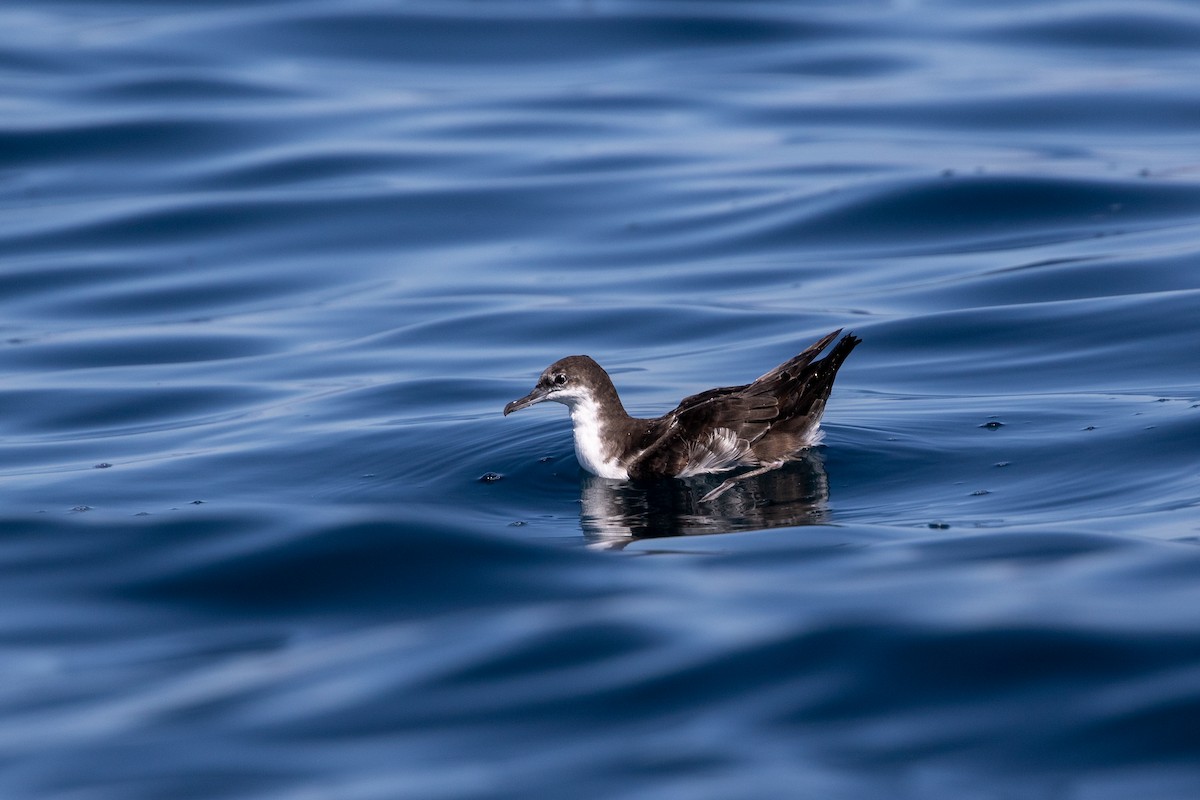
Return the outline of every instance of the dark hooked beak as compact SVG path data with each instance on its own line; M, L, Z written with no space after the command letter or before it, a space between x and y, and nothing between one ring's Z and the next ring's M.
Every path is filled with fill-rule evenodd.
M548 391L540 387L535 387L529 394L522 398L513 401L507 404L502 412L504 416L527 407L543 401L547 399Z

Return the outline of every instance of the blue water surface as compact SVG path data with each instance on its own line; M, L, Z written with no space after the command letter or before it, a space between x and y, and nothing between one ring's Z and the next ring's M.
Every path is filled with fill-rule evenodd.
M1200 797L1200 10L1187 0L972 3L965 0L805 2L353 0L16 2L0 9L0 797L16 800L511 798L1156 799ZM804 459L700 504L719 476L633 485L580 474L564 410L546 405L504 419L499 412L559 356L587 352L608 368L632 413L656 416L697 390L749 381L836 327L864 338L841 372L825 417L826 442Z

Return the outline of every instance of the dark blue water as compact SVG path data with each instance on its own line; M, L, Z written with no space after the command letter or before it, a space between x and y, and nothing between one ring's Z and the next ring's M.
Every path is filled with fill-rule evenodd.
M1156 800L1200 797L1200 6L1190 2L431 2L17 2L0 11L0 797L83 800L186 798L803 798ZM748 381L838 326L865 339L844 367L826 413L826 444L806 459L699 505L718 477L635 486L581 476L560 406L499 415L553 359L586 352L610 369L631 411L654 416L702 388Z

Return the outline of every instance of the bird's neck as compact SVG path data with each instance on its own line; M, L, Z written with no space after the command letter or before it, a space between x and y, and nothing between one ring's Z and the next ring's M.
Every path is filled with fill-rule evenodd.
M631 430L637 427L636 422L625 410L614 388L610 385L575 398L568 404L572 420L576 454L581 465L588 471L601 477L623 479L628 477L627 469L622 459L627 449Z

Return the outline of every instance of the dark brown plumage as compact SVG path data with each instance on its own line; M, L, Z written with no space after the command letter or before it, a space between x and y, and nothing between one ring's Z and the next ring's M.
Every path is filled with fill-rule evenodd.
M569 356L546 368L531 394L505 406L505 414L548 399L563 403L571 408L577 454L583 468L602 477L642 479L668 476L682 477L748 466L757 468L726 481L703 499L712 499L743 478L777 468L820 441L819 423L839 368L861 339L846 334L823 359L815 359L842 332L837 330L822 338L799 354L747 385L716 388L685 398L674 411L652 420L628 416L607 373L589 356Z

